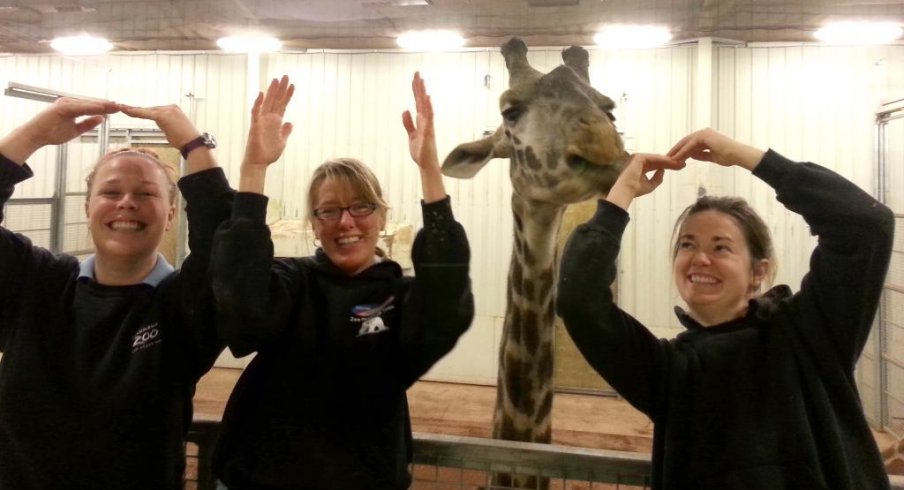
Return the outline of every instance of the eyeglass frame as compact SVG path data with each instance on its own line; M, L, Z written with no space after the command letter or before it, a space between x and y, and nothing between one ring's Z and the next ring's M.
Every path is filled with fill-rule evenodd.
M347 207L331 206L314 209L313 213L314 217L320 221L337 221L341 220L343 212L347 212L351 218L361 218L369 216L374 213L379 206L375 203L357 203ZM335 218L322 217L322 213L327 210L332 211L337 209L338 213ZM366 212L361 213L357 211L353 212L352 208L360 207L362 210L366 209Z

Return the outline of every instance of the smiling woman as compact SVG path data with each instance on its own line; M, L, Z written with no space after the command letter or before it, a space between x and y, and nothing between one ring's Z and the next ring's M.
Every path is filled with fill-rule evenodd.
M217 232L211 264L221 334L236 357L257 352L235 386L224 414L222 431L214 456L213 471L227 488L356 488L402 489L409 488L412 438L406 390L453 347L472 322L474 311L469 275L470 251L463 227L453 218L450 199L446 194L436 153L432 106L418 73L411 82L417 109L417 122L407 110L402 116L411 155L422 177L424 228L418 233L411 253L416 277L403 277L400 265L377 249L378 235L385 225L388 206L376 176L360 161L346 157L325 162L313 173L308 194L308 219L321 245L311 258L275 258L269 230L265 223L264 175L271 161L259 161L253 154L242 163L240 188L230 220ZM285 78L270 89L291 92Z
M652 489L790 489L877 490L890 487L873 435L863 414L852 371L868 337L890 259L894 222L891 211L848 180L816 164L792 162L771 150L767 152L740 143L708 128L686 136L666 155L635 154L593 217L574 232L563 254L556 309L586 360L628 401L654 422ZM687 309L676 308L677 317L687 330L671 340L658 339L641 323L617 306L608 287L616 275L616 258L632 200L655 190L663 181L665 171L682 169L687 158L746 169L774 189L781 204L802 215L819 239L799 293L781 284L760 295L759 288L773 277L774 257L767 226L742 199L705 196L686 209L677 222L672 275Z
M41 147L66 143L99 125L106 115L121 111L130 116L152 120L164 133L169 144L184 151L186 174L178 183L186 203L191 253L177 273L157 250L173 219L176 188L165 167L152 152L129 150L104 155L87 179L88 197L85 206L95 253L84 261L35 246L25 237L0 227L0 417L0 489L39 490L54 488L112 488L130 490L181 490L185 464L185 437L192 418L192 398L196 381L209 369L223 348L213 324L213 299L207 270L212 237L216 226L229 216L233 193L207 144L194 145L202 136L178 106L134 107L108 102L62 98L0 140L0 212L17 184L33 176L26 161ZM269 133L253 122L248 146ZM279 112L279 104L267 106Z

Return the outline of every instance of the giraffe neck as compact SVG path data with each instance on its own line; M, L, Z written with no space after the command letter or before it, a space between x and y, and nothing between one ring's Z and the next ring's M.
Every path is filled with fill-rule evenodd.
M553 391L554 283L556 275L556 237L565 207L551 204L527 201L514 194L512 200L514 219L514 244L508 279L509 284L499 363L496 408L494 415L494 438L533 442L551 442L551 414Z

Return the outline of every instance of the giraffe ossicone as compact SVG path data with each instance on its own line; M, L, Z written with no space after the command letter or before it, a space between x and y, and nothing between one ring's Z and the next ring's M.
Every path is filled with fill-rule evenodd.
M496 405L493 420L493 437L499 439L550 443L553 388L554 319L557 232L566 206L608 192L629 157L614 123L614 101L589 85L589 53L584 48L573 46L562 51L563 64L545 74L529 66L526 43L514 37L501 47L509 75L509 87L500 97L501 125L493 135L457 146L445 159L442 168L445 175L460 178L471 178L493 158L509 158L513 190L514 244L509 272L505 318L500 347ZM530 481L518 483L534 488Z

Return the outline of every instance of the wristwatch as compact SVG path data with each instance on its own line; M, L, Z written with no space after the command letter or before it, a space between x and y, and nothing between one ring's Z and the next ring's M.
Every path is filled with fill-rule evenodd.
M184 159L188 159L188 154L193 150L202 146L205 146L211 149L216 148L216 141L213 136L205 132L196 138L190 141L181 147L180 151Z

